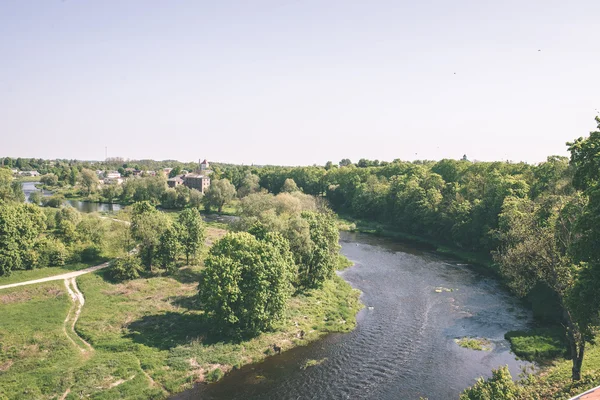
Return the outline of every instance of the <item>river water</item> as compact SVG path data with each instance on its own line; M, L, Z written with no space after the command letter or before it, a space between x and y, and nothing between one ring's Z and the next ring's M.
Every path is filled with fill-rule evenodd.
M87 202L78 200L66 199L65 203L73 207L79 211L84 213L103 212L115 212L120 210L124 207L119 204L103 203ZM41 182L24 182L22 186L23 191L26 197L26 200L29 201L29 197L32 192L41 190L34 187ZM52 195L52 192L45 190L41 192L45 198Z
M343 254L356 263L342 273L343 278L363 292L362 300L366 307L358 314L358 326L353 332L345 334L331 334L316 342L270 357L261 363L247 366L231 373L215 384L202 385L173 397L178 400L207 399L391 399L418 399L422 395L430 400L458 398L459 393L481 376L491 376L491 369L507 364L515 378L526 363L516 360L503 337L506 331L527 328L531 323L532 316L492 278L481 274L467 266L403 244L369 235L343 233L341 241ZM494 347L492 351L477 351L459 347L453 339L467 336L488 338ZM304 365L309 359L318 360L326 359L322 364L304 369ZM453 290L436 292L439 286Z

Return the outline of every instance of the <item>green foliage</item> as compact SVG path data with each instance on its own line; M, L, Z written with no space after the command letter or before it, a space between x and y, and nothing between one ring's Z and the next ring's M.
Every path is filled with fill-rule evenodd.
M186 257L186 261L189 265L190 258L195 261L199 250L200 250L204 242L206 234L206 230L204 222L200 214L196 208L189 208L182 211L179 215L178 219L179 239Z
M55 208L59 208L64 204L65 200L64 196L60 195L54 195L49 197L43 198L42 202L44 206Z
M189 207L197 209L201 207L204 194L198 190L196 189L190 189L189 194L189 201L188 203Z
M455 339L455 342L461 347L479 351L487 351L491 350L491 343L487 339L481 338L474 338L464 337L466 338Z
M293 179L289 178L287 178L284 182L282 186L280 191L289 193L294 192L299 190L299 189L296 183Z
M492 377L487 379L479 378L475 385L465 390L459 397L460 400L515 400L519 394L520 389L513 381L507 366L492 371Z
M48 267L59 267L65 265L69 257L69 253L64 243L56 239L50 238L44 238L39 245L39 254L38 261L36 266L41 268Z
M254 336L273 327L277 320L282 317L286 302L291 292L291 281L289 260L285 259L276 247L265 241L260 241L248 233L230 233L213 245L205 262L205 270L200 285L200 295L202 302L210 316L214 319L215 327L225 334L232 336Z
M216 368L212 370L206 375L206 381L209 382L215 382L221 379L224 375L223 371L220 368Z
M308 223L311 246L306 249L300 256L299 271L299 282L305 287L320 287L324 281L331 278L338 264L339 240L339 233L333 215L328 213L318 213L306 211L301 214L302 219Z
M117 281L130 280L139 278L140 274L143 270L140 258L136 255L129 255L117 259L112 262L110 266L109 272L112 278Z
M234 198L236 194L235 186L226 179L221 179L219 180L212 180L210 186L204 195L203 202L205 209L209 211L216 208L219 213L222 213L223 206Z
M97 189L99 182L98 177L95 172L89 169L82 169L80 176L80 182L82 186L85 190L86 195L90 195L94 191Z
M171 272L175 269L177 260L181 247L179 241L179 237L177 229L172 225L170 225L162 232L156 252L156 256L160 263L161 267Z
M140 244L140 251L143 261L149 269L152 265L156 250L163 234L171 226L171 220L165 214L158 211L147 201L143 201L133 205L130 229L131 237Z
M242 198L250 194L258 192L260 189L260 177L254 174L248 173L243 179L239 188L237 192L238 197Z
M56 186L58 183L58 178L55 174L51 173L43 175L40 179L40 181L43 185L48 186Z
M36 205L39 205L42 201L43 196L41 191L33 191L35 192L31 192L29 196L29 202Z
M41 233L45 227L43 215L38 207L30 204L8 203L0 200L0 275L9 275L12 270L25 269L32 268L33 254Z

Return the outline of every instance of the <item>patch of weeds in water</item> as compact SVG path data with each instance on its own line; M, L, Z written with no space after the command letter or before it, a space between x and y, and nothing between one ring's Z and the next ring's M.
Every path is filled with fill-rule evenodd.
M456 338L455 341L460 347L466 348L479 351L490 351L492 347L490 341L484 338L479 338L465 337L463 338Z
M303 366L301 368L302 370L306 370L307 368L319 365L323 363L328 359L326 358L322 358L324 359L317 360L311 359L307 360Z

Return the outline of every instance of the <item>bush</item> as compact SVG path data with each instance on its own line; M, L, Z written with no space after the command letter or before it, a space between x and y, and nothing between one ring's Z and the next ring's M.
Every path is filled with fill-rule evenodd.
M67 249L63 243L55 239L47 238L41 242L39 247L38 266L41 267L47 267L64 266L66 262L69 258L69 253Z
M83 262L89 262L99 260L101 257L101 250L99 247L92 245L85 247L81 252L80 257Z
M517 398L521 389L513 382L512 377L508 369L508 365L495 370L492 371L492 377L486 380L483 378L479 378L475 384L469 388L466 389L459 397L460 400L513 400Z
M43 205L48 207L59 208L61 207L65 200L64 196L60 195L56 195L46 198L43 199Z
M116 259L111 265L109 271L112 278L118 281L135 279L139 278L141 270L143 272L143 267L139 258L137 255L129 255L124 257Z

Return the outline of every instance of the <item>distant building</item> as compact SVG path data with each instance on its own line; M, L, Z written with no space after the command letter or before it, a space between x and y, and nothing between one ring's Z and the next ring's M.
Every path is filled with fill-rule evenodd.
M202 171L209 170L210 168L209 162L205 159L204 161L200 162L200 171Z
M108 177L103 179L103 183L109 185L120 185L122 184L124 180L120 176L115 178L116 177L110 178Z
M108 171L104 174L106 179L116 179L121 178L121 174L117 171Z
M203 194L207 190L210 185L210 179L207 175L191 173L190 174L182 175L183 183L186 186L191 189L195 189L201 191Z
M167 179L167 184L170 188L174 188L180 185L184 184L184 180L182 177L182 175L179 175L172 178Z
M19 173L22 176L31 176L35 177L40 176L40 173L38 171L32 170L34 171L23 171Z

